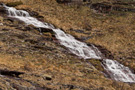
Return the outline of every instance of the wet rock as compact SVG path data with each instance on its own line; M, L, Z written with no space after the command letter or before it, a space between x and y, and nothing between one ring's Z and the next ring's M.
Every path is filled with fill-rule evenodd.
M40 20L43 21L41 20L45 18L44 17L40 15L38 15L40 14L35 11L32 11L28 9L22 9L24 10L28 12L29 12L30 16L35 17Z
M31 27L27 26L23 28L23 31L28 31L33 30L33 27L29 26Z
M6 13L6 9L4 7L0 7L0 14Z
M19 77L19 75L24 74L24 72L12 71L4 70L0 70L0 74L2 75L14 77Z
M101 52L104 56L105 55L106 58L110 59L114 59L114 58L111 52L103 47L98 45L95 45Z
M29 12L30 16L34 16L35 17L39 16L39 14L37 12L29 10L25 10Z
M9 17L3 20L9 23L7 24L10 24L10 27L12 24L12 27L16 27L16 28L21 26L23 23L24 22L17 20L19 19L9 18Z
M0 7L0 16L5 17L7 17L7 13L8 13L4 7Z
M9 18L5 19L5 21L9 21L13 23L14 21L14 19L12 18Z
M41 32L44 33L51 32L49 33L54 34L53 30L48 28L40 28Z
M98 48L98 50L102 53L101 57L103 58L114 59L114 58L111 52L105 48L99 45L94 45L94 46ZM97 50L93 47L93 44L89 43L86 44L91 47L97 52Z
M37 18L41 20L41 19L45 19L44 18L43 16L39 16L38 14Z

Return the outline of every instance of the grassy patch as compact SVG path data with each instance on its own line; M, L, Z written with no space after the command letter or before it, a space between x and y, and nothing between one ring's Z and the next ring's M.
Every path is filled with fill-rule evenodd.
M10 2L6 4L7 6L14 7L20 5L24 4L22 3L24 2L18 1L14 2Z
M82 30L86 29L91 33L85 36L88 36L93 35L93 37L86 42L91 43L105 47L108 50L113 54L114 58L118 60L120 59L125 61L124 63L132 68L135 66L134 62L135 60L134 58L133 60L129 62L126 58L133 56L134 54L135 33L135 14L133 13L113 12L111 13L113 14L107 14L97 13L87 7L81 6L82 7L70 6L60 5L53 0L23 0L21 1L25 4L23 5L19 5L18 8L29 8L29 9L37 12L42 16L44 16L44 21L54 24L56 27L61 28L67 33L78 36L78 37L82 35L82 34L74 32L68 29L78 29ZM55 81L60 83L62 78L66 76L61 77L63 74L71 77L71 79L74 75L78 76L76 77L76 84L88 87L93 87L92 89L98 88L97 89L97 90L101 87L103 87L103 90L120 90L122 86L123 82L122 84L117 86L114 82L114 85L112 81L106 78L98 72L95 70L89 68L89 65L85 64L83 66L83 62L77 65L78 58L77 60L73 55L72 57L69 55L61 52L62 48L56 47L58 50L58 52L55 52L55 50L50 51L46 49L46 53L41 54L37 55L38 51L36 54L30 54L29 52L25 53L25 57L21 57L21 59L18 59L19 57L11 59L12 56L7 56L7 54L3 55L0 55L1 56L0 60L2 65L10 66L10 68L21 69L27 71L27 70L32 71L36 70L38 74L39 73L41 72L38 70L43 70L43 74L45 70L50 73L52 72L55 77ZM96 60L89 60L89 62L95 66L99 71L103 71L103 69L100 61ZM124 87L125 89L134 90L134 85L130 86L130 85L124 83ZM73 83L68 79L67 81L66 79L62 82L71 83ZM45 36L51 37L50 33L46 33ZM50 44L48 45L55 47L54 43L52 45ZM99 0L94 0L96 1L94 2L99 2ZM61 68L56 68L56 66L60 67L61 65ZM49 66L50 62L51 63L53 64ZM4 43L0 43L1 46ZM46 45L48 44L46 40ZM18 42L16 43L20 43L22 42Z
M88 60L96 69L100 71L104 71L104 70L101 64L102 64L100 60L90 59L92 60Z

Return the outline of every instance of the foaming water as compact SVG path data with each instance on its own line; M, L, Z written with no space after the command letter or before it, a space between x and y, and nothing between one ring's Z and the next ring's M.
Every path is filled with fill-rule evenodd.
M7 9L9 16L10 17L18 19L24 22L28 25L34 25L36 27L49 28L51 28L47 25L45 24L47 23L44 23L38 20L37 19L30 16L29 13L23 10L16 10L15 8L11 7L9 7L5 6L6 10Z
M89 47L84 43L77 40L72 36L68 34L65 34L62 30L58 29L54 29L52 30L56 33L56 37L60 42L61 44L67 47L70 51L78 56L83 58L86 59L91 59L89 58L97 59L101 59L101 57L97 55L95 51L90 47Z
M59 29L55 29L53 26L53 25L45 23L44 23L40 21L35 18L31 17L28 12L21 10L16 10L15 8L11 7L9 7L5 6L8 11L9 15L9 17L15 18L20 20L24 22L28 25L33 25L40 28L42 27L43 28L47 28L51 29L56 33L56 37L60 42L60 44L65 46L66 47L74 54L85 59L89 59L92 58L97 59L101 59L98 55L97 56L94 50L93 50L84 43L77 40L72 36L63 32L63 31Z
M128 67L126 67L123 65L114 60L106 59L104 59L102 54L98 49L98 48L93 45L89 46L86 46L88 45L84 43L77 40L72 36L68 34L67 34L60 29L58 29L54 28L54 26L50 24L46 23L44 23L40 21L35 18L30 16L28 12L21 10L16 10L16 9L12 7L8 7L4 5L4 6L8 12L9 13L9 17L15 18L20 20L24 22L28 25L34 25L35 27L42 28L47 28L52 29L56 34L56 38L61 42L59 43L69 49L72 53L82 58L87 59L92 59L90 58L97 59L103 59L103 64L102 64L104 68L110 77L115 80L124 82L128 82L135 83L135 76Z
M115 60L105 59L103 62L103 66L106 71L109 75L109 76L115 80L125 82L131 82L131 83L135 82L135 74L133 74L129 68L124 66L125 65L123 65L119 63Z

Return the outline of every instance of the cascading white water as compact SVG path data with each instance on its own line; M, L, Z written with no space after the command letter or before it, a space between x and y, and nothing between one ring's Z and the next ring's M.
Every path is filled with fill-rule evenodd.
M61 43L63 45L69 49L70 51L76 55L81 57L85 59L92 58L97 59L101 59L100 56L96 55L95 51L93 50L84 43L77 40L72 36L68 34L65 34L62 30L58 29L56 29L51 25L46 24L48 23L44 23L40 21L35 18L31 17L28 12L21 10L16 10L15 8L11 7L9 7L5 6L8 11L9 15L9 17L16 18L24 22L28 25L30 25L30 24L40 28L42 27L43 28L47 28L51 29L56 33L56 37Z
M60 42L61 44L67 47L70 51L78 56L79 56L85 59L91 59L89 58L97 59L101 59L101 57L97 55L93 49L89 47L84 43L77 40L72 36L68 34L65 34L62 30L58 29L54 29L52 30L56 33L56 37Z
M15 8L11 7L4 6L7 10L10 18L11 17L12 17L20 20L24 22L28 25L30 25L30 24L35 26L36 27L49 28L51 28L47 25L45 24L47 23L44 23L38 20L37 19L30 16L29 13L23 10L16 10Z
M84 43L77 40L72 36L68 34L65 34L62 30L58 29L56 29L52 26L54 25L49 25L46 23L44 23L40 21L35 18L31 17L28 12L21 10L16 10L15 8L4 6L7 10L9 14L9 17L15 18L20 20L24 22L28 25L31 25L29 24L36 26L34 27L43 28L48 28L53 30L56 34L56 38L60 41L61 45L63 45L69 49L70 51L76 55L85 59L91 59L89 58L99 59L103 59L103 63L103 66L106 71L110 76L112 78L115 80L125 82L134 82L135 84L135 76L128 67L126 67L114 60L106 59L105 58L104 60L101 56L102 53L94 46L88 47L90 46L88 46ZM96 48L96 50L95 50L92 48Z
M131 83L135 82L135 74L133 74L129 68L124 66L124 65L121 64L114 60L106 59L104 60L103 61L103 66L106 71L109 75L109 76L115 80L125 82L131 82Z

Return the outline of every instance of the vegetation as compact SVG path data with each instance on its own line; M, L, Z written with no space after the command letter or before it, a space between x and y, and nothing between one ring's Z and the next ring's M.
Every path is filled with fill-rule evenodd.
M14 22L10 22L8 19L4 19L0 17L1 21L6 25L0 27L0 45L2 49L0 55L0 68L5 69L11 70L22 71L27 73L19 77L25 81L23 82L21 81L11 80L13 83L29 87L34 84L29 82L34 82L35 85L39 85L39 87L46 87L54 89L63 90L72 88L68 85L73 85L74 88L78 90L81 88L83 89L98 90L135 90L135 85L121 82L117 82L105 77L100 71L104 71L99 60L91 60L85 61L68 52L65 48L56 43L54 39L50 33L45 33L42 37L38 31L31 27L29 29L22 24L23 23L18 22L18 25L14 25ZM54 24L56 27L61 28L67 33L71 34L80 40L81 40L87 43L92 43L100 46L110 51L114 58L125 65L135 70L135 39L135 13L131 12L115 11L111 11L108 13L99 13L99 12L82 5L83 6L73 5L67 5L59 4L54 0L11 0L0 0L1 1L7 3L7 5L14 6L19 9L23 9L38 12L40 16L42 16L45 18L42 21L48 22ZM107 2L111 3L115 0L92 0L92 3L103 2ZM12 88L12 85L8 86L8 83L4 84L0 82L0 87L4 88ZM52 77L51 81L44 80L44 76ZM5 77L5 80L0 77L1 81L6 82L10 79ZM80 30L84 32L84 33L77 32L73 30ZM90 37L89 39L83 40L82 37ZM86 62L89 62L93 65L90 65ZM123 0L123 2L127 2L127 0ZM11 37L7 37L8 34ZM92 67L95 66L96 68Z
M13 7L24 4L20 1L15 1L17 2L10 2L6 4L9 6Z

